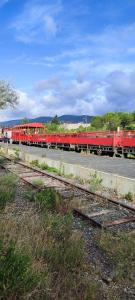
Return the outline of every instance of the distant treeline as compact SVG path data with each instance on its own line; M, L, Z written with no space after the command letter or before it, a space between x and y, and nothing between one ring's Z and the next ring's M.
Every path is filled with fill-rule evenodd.
M63 128L62 123L61 125L58 119L56 115L49 124L45 124L47 128L47 131L51 133L52 132L80 132L84 131L101 130L117 130L118 126L120 129L131 130L135 130L135 110L133 113L121 112L110 112L105 114L101 116L97 116L93 117L91 124L89 124L87 128L83 127L83 125L76 129L68 130Z
M135 130L135 110L133 113L121 112L111 112L107 113L102 116L96 116L92 119L91 126L93 128L98 130L102 129L103 130L115 130L119 127L121 129L131 130Z
M101 116L97 116L93 117L91 123L87 125L89 126L87 128L82 125L79 126L79 128L70 130L65 129L62 124L61 124L57 115L52 119L50 123L44 123L44 124L46 127L48 133L53 133L57 132L61 133L68 132L81 132L85 131L104 130L117 130L118 126L120 129L131 130L135 130L135 111L131 113L123 112L110 112L105 114ZM22 123L28 123L29 121L28 119L24 119L23 121L22 119Z

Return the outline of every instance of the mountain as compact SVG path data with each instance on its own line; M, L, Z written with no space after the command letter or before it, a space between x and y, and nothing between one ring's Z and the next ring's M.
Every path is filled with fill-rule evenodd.
M94 116L84 115L61 115L63 116L58 117L61 123L90 123L93 117ZM20 119L16 120L12 120L1 122L0 123L0 127L12 127L23 122L21 121L24 119ZM29 122L36 122L43 123L47 123L51 121L53 117L45 116L40 116L42 117L32 118L34 119L29 119Z

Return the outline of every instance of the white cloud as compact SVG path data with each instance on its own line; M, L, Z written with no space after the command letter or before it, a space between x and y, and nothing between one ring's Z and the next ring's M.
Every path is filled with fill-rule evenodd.
M135 73L128 73L130 74L120 71L117 71L110 73L106 80L107 84L106 90L105 90L107 101L108 99L109 104L112 109L117 111L124 110L134 110L135 106Z
M54 4L51 4L47 5L47 4L40 0L36 1L30 1L24 6L24 10L14 21L11 26L11 28L15 30L16 38L22 42L27 43L32 43L30 42L39 43L44 42L49 38L54 37L57 33L58 29L57 20L57 16L62 9L61 3L62 2L58 1Z
M40 92L50 89L48 90L52 89L52 90L56 88L58 85L59 87L60 82L60 78L57 76L53 77L52 77L46 80L42 80L36 83L35 86L35 90Z
M51 34L53 36L55 36L57 32L58 28L56 23L53 17L51 16L46 16L44 17L45 25L45 30L48 35L48 33Z
M135 41L134 37L135 27L135 23L129 25L116 27L108 27L98 34L76 36L73 45L73 40L69 40L69 44L67 48L61 47L61 50L52 56L48 54L38 58L21 57L23 63L27 64L40 65L48 67L53 67L52 76L43 78L35 84L35 88L36 92L34 98L30 97L25 93L21 93L21 103L17 110L19 115L23 117L27 110L27 117L31 117L39 115L49 115L73 113L76 114L98 114L113 110L115 111L124 110L130 111L134 110L135 106ZM58 6L46 5L42 5L42 8L38 3L38 10L36 4L31 9L28 5L20 18L16 21L15 26L17 34L27 41L35 41L39 33L44 33L42 38L47 37L47 32L54 36L57 34L58 29L57 16L61 8L60 2L56 2ZM49 74L52 72L49 69ZM65 43L67 42L65 37Z
M30 96L25 92L18 90L17 91L17 92L19 96L19 101L18 105L14 108L9 108L0 111L0 120L2 121L12 119L17 119L27 117L27 118L31 117L35 117L38 115L43 114L43 109L44 107L40 101L41 100L35 99L36 98Z

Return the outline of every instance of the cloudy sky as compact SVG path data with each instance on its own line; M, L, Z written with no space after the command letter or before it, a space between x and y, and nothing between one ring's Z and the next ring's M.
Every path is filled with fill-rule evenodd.
M0 79L8 80L12 86L16 89L20 96L19 104L14 110L10 108L0 112L0 120L40 116L70 114L87 114L91 115L102 114L108 111L131 111L135 110L135 0L23 0L0 0Z

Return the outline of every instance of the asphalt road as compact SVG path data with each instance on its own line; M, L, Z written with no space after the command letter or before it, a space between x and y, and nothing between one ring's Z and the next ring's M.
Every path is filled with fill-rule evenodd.
M64 162L66 162L72 164L76 164L84 166L82 167L87 167L92 168L96 170L117 174L122 176L131 178L135 179L135 159L116 158L112 158L104 156L100 156L92 155L87 156L83 154L74 152L72 152L57 150L48 149L37 147L28 146L20 145L7 145L9 146L7 147L15 148L15 147L23 149L23 151L33 154L41 156L45 156L52 159L57 160ZM2 143L0 144L6 146L7 146Z

